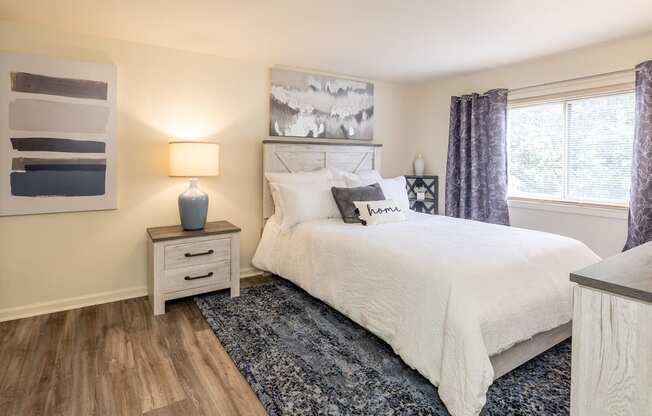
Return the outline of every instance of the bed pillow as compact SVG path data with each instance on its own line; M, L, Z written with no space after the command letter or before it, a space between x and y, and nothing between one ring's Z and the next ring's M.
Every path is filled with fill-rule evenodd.
M338 218L340 214L332 195L331 190L332 185L340 185L344 183L329 181L322 183L292 183L280 184L276 183L271 185L279 201L280 208L283 214L279 219L281 231L286 231L298 224L308 221L329 218Z
M340 180L344 181L349 180L354 180L358 178L357 174L345 171L340 169L334 168L328 168L331 173L334 180Z
M409 213L410 205L406 185L406 180L404 176L400 176L392 179L383 179L380 184L387 199L391 199L394 200L405 214Z
M406 180L404 176L399 176L399 177L388 179L381 179L380 181L376 181L368 179L364 180L346 180L348 186L355 186L353 187L368 185L375 182L381 183L380 184L384 194L387 199L393 199L399 206L406 215L409 210L409 201L406 186Z
M363 225L376 225L390 223L401 222L406 220L405 214L401 209L396 202L391 199L389 199L382 201L353 201L358 211L360 219Z
M331 192L343 221L346 223L359 223L360 221L356 212L356 207L353 201L376 201L385 199L381 186L377 183L375 183L370 185L350 188L346 187L332 187Z
M349 182L359 181L363 181L368 182L368 184L379 182L382 178L379 172L375 170L363 170L356 173L348 172L340 169L334 168L329 168L333 176L333 180L343 180Z
M270 185L271 194L275 208L275 214L280 221L283 216L282 208L280 206L280 200L274 189L273 184L284 184L307 183L328 183L332 180L333 176L331 171L326 169L322 169L317 171L301 172L288 173L284 172L271 172L265 173L265 177Z
M359 180L369 180L378 182L378 181L382 180L382 177L378 171L374 170L363 170L365 171L360 171L355 174L361 179Z

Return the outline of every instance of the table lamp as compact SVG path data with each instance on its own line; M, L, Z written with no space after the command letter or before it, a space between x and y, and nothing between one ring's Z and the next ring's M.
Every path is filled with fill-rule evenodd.
M169 177L190 177L190 183L188 189L179 195L178 201L179 213L182 226L185 230L199 230L204 228L206 222L209 198L207 194L200 190L197 185L199 176L219 176L219 143L200 141L171 141L169 145Z

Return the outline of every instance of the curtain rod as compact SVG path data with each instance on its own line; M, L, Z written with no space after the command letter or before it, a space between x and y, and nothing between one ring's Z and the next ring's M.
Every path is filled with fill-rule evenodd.
M508 93L512 93L533 88L552 86L560 83L567 82L581 81L603 76L620 75L631 73L636 70L632 68L633 69L628 69L615 71L611 72L597 74L586 76L579 77L561 81L557 81L544 83L511 89L508 90Z

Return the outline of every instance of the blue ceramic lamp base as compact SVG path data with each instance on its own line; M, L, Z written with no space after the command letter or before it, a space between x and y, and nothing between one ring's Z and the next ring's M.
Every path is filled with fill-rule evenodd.
M197 185L197 178L192 178L188 189L179 195L178 201L179 213L182 226L184 230L199 230L203 229L206 223L209 199L207 194L200 190Z

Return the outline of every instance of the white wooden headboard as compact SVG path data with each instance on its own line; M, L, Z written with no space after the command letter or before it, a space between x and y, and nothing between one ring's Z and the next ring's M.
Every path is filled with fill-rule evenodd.
M327 168L336 168L348 172L355 173L359 171L372 169L380 171L382 145L369 143L332 143L297 141L263 140L263 221L274 215L274 206L269 185L264 174L268 172L289 172L312 171Z

